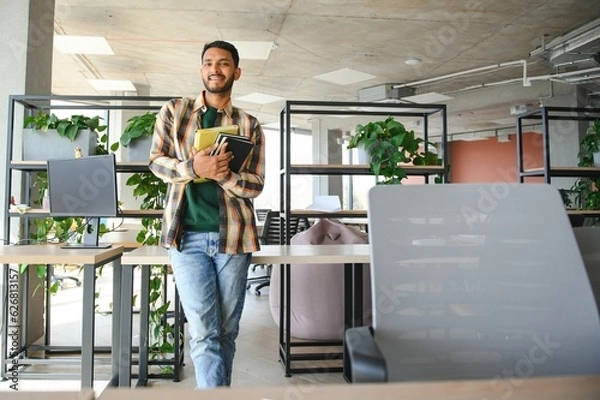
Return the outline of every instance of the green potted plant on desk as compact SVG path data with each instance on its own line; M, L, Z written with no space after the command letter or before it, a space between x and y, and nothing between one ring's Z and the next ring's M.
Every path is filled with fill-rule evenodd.
M59 118L54 114L40 112L25 118L23 134L23 159L42 161L52 158L71 158L75 156L75 149L80 149L83 156L98 154L98 146L107 140L106 135L99 137L99 133L105 131L107 126L100 123L101 117L97 116L91 117L80 115L73 115L69 118Z
M407 173L403 166L410 163L415 166L434 165L441 165L442 161L435 153L430 151L429 147L435 145L415 135L415 131L408 131L403 124L397 121L393 117L380 121L370 122L365 125L359 124L349 142L348 149L363 147L369 158L370 168L374 175L384 177L378 184L400 184L403 179L407 177Z

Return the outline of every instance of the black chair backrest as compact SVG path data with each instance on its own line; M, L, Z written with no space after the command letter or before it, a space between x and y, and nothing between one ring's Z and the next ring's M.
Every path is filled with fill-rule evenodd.
M265 221L267 214L272 210L268 209L255 209L256 215L258 221L261 222Z
M270 210L266 216L261 237L261 242L264 244L280 244L285 243L282 239L282 230L284 229L282 217L280 216L280 212ZM287 243L288 243L292 236L296 234L298 231L299 218L291 215L289 223L289 233Z

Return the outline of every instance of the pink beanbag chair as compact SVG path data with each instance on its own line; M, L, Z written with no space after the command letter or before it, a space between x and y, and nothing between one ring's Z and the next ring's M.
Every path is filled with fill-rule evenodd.
M342 340L344 331L344 305L343 301L344 271L344 264L292 264L291 269L291 335L298 339L321 340ZM291 240L291 244L309 244L313 245L330 244L368 244L368 234L347 226L336 220L326 219L320 219L308 229L295 235ZM273 265L269 293L269 300L271 312L275 321L279 324L280 288L280 265ZM371 297L369 265L365 264L363 268L363 295L364 325L371 324Z

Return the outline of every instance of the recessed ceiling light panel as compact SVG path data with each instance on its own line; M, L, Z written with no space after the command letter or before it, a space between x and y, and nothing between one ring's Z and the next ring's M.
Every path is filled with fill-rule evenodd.
M89 54L110 55L114 55L114 52L104 37L88 36L54 35L54 46L59 52L67 54Z
M315 76L314 75L314 79L336 84L341 85L347 85L357 83L376 78L376 76L366 73L354 70L348 68L344 68L339 70Z
M453 99L453 97L449 96L440 93L432 92L424 93L416 95L404 97L401 99L408 101L416 103L427 104L432 104L447 101Z
M269 59L270 51L277 46L275 46L274 42L248 41L230 41L237 49L241 59L246 59L265 60Z
M238 97L234 100L239 101L249 102L259 104L266 104L278 101L284 100L284 98L278 96L274 96L266 94L256 92L244 96Z
M88 79L88 81L93 88L99 91L137 91L132 81L128 80L116 80L94 79Z

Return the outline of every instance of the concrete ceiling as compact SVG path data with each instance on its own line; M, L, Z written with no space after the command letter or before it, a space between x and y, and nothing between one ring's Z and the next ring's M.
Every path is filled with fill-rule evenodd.
M241 60L242 77L234 86L233 102L255 115L265 124L276 122L284 103L280 101L262 105L235 100L239 97L256 92L277 96L289 100L359 101L359 89L388 83L406 84L418 94L436 92L453 97L447 101L450 132L466 132L514 126L514 117L510 113L510 106L538 107L541 102L570 106L572 101L561 100L560 93L572 93L576 85L566 80L576 80L583 94L576 99L579 105L592 104L600 91L600 26L600 0L474 0L470 1L352 0L205 0L201 1L115 0L56 0L55 34L105 36L116 55L67 55L54 51L53 94L107 95L116 93L94 91L86 79L129 79L136 85L138 95L195 97L202 88L199 70L201 49L205 42L220 39L231 41L271 41L275 43L267 60ZM346 68L376 76L360 83L341 85L319 81L314 76ZM587 23L582 43L569 47L562 42ZM417 58L423 62L417 66L406 65L405 60ZM562 74L575 70L588 72L567 76ZM522 85L524 76L531 86Z

